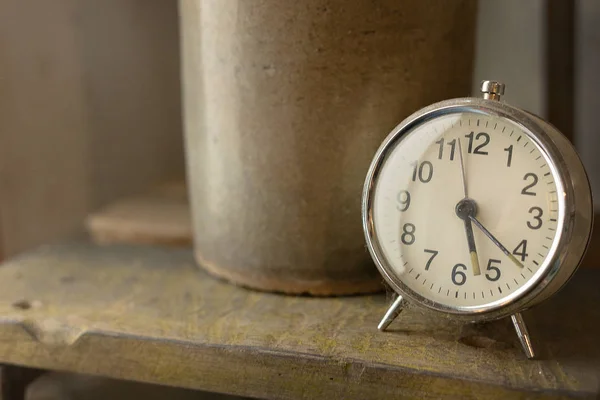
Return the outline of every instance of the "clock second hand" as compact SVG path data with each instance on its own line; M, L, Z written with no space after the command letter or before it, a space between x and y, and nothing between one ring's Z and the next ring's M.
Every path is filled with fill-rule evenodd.
M476 276L481 274L473 231L470 219L468 217L469 210L457 211L457 215L464 220L464 223L466 234L473 273ZM468 198L468 195L465 170L461 142L459 137L458 140L458 145L462 184L463 186L464 200Z
M524 268L523 264L515 258L513 254L511 254L509 250L505 247L493 236L491 232L486 229L477 219L474 215L469 215L469 219L503 252L508 258L520 268Z

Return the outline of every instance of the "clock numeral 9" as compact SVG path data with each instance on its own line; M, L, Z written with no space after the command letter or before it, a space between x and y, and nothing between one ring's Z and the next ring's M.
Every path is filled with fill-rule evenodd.
M536 196L536 193L528 190L532 188L538 183L538 178L536 174L532 173L526 173L523 179L523 180L528 181L529 181L531 177L531 183L526 186L522 189L521 194L525 195Z
M459 271L459 268L465 271L467 270L467 267L463 264L458 263L460 264L457 264L453 267L451 276L452 282L456 285L460 286L466 283L467 278L466 274L462 271Z
M486 270L488 271L492 271L493 275L487 272L485 273L486 278L490 281L495 281L499 280L501 276L501 272L499 268L493 265L495 263L500 264L502 260L493 259L489 259L488 264Z
M409 208L411 200L411 197L409 192L405 190L403 190L397 193L397 210L403 212L407 210Z
M488 151L482 151L482 149L489 144L490 138L489 134L483 132L477 133L476 137L473 131L469 134L464 136L469 139L468 151L469 155L471 153L481 155L488 155ZM482 139L483 142L476 146L473 151L473 141Z
M413 168L412 181L416 181L417 179L423 183L427 183L431 181L433 174L433 167L432 163L428 161L424 161L419 165L417 161L410 164Z
M415 237L414 232L415 234L416 229L415 225L411 223L405 223L403 226L403 232L401 235L401 240L403 244L408 245L412 245L415 241Z
M534 206L529 209L529 214L533 214L533 212L537 213L537 215L533 215L534 220L534 222L527 221L527 226L531 229L535 230L540 229L543 223L542 219L543 211L540 207Z

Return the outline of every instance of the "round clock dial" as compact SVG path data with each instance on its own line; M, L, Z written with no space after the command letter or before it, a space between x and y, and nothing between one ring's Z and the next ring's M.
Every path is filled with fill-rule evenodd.
M455 112L431 119L415 127L394 143L381 164L373 192L371 219L381 255L389 269L387 273L402 284L406 292L423 303L439 309L461 312L480 312L500 307L521 296L539 281L557 249L564 220L564 190L555 165L531 132L507 118L473 112Z

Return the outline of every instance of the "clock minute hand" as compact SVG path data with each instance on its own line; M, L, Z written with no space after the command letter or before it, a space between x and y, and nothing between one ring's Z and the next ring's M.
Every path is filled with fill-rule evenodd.
M520 268L524 268L523 264L515 258L513 254L497 240L491 232L485 228L477 218L472 215L469 215L469 219L503 252L508 258Z

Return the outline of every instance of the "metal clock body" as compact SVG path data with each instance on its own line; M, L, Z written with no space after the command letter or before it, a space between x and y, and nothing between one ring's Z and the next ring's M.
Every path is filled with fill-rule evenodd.
M537 304L557 292L575 272L585 252L591 235L593 210L590 186L583 166L572 145L556 128L533 114L499 101L505 85L485 80L482 85L483 98L466 98L443 101L420 110L406 119L395 128L380 146L369 169L363 192L362 217L367 246L381 274L398 295L378 327L383 331L400 312L405 301L467 321L485 321L511 316L520 340L528 357L534 356L528 332L520 312Z

